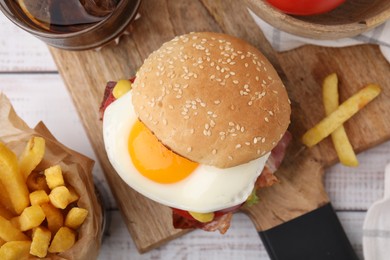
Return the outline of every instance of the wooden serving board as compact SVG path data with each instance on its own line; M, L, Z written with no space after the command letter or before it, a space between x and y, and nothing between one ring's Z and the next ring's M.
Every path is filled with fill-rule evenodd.
M50 50L73 99L100 162L128 229L140 252L145 252L185 233L172 227L170 209L153 202L140 195L127 186L119 177L108 162L104 148L102 136L102 125L98 112L106 81L131 77L147 56L164 42L171 39L175 36L193 31L207 31L224 32L244 39L256 46L267 56L279 72L287 87L292 103L293 113L290 129L295 139L288 151L288 155L277 175L282 182L259 192L261 202L247 211L258 231L269 229L317 208L329 201L322 182L324 168L336 162L337 158L330 141L326 140L312 149L306 149L299 143L299 139L307 128L311 127L324 116L320 85L324 77L333 71L338 73L340 80L340 93L342 101L368 83L374 82L383 86L383 93L371 104L345 124L347 132L356 151L361 151L369 148L390 138L390 77L390 65L383 57L377 47L368 45L337 49L308 46L280 54L275 53L249 15L243 2L231 0L198 0L168 1L144 0L140 9L141 18L134 23L134 32L129 36L123 37L118 45L109 45L98 51L71 52L55 49Z

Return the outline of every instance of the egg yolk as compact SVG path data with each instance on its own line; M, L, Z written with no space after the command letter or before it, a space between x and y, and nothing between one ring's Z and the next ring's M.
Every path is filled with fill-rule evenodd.
M167 148L161 143L159 141L143 123L138 120L133 126L130 133L128 143L128 149L133 163L137 170L145 177L153 181L166 184L178 182L184 179L191 174L198 165L198 164L176 154Z

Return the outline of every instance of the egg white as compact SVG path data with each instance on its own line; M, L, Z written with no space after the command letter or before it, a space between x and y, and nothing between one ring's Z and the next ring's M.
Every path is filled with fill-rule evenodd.
M256 180L261 173L267 159L268 159L269 153L262 157L244 164L230 168L222 169L201 164L185 179L172 184L161 184L148 179L138 172L133 163L128 151L128 140L131 129L137 118L134 110L132 104L130 91L110 105L105 111L103 123L103 134L106 151L109 159L112 165L122 179L132 188L143 195L159 203L172 207L184 210L202 213L212 212L238 205L244 202L252 192Z

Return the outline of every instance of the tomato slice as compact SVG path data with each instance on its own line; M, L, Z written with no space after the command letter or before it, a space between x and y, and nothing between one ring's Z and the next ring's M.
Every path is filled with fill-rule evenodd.
M330 11L334 9L346 1L344 0L294 0L296 1L288 0L265 0L270 4L280 10L286 13L296 15L312 15L324 13Z

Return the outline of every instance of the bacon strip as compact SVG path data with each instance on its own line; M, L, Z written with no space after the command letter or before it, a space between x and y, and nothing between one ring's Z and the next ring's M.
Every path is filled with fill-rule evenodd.
M103 98L99 109L100 116L100 120L104 119L103 118L104 112L107 107L113 102L116 100L112 93L113 90L117 82L112 81L108 81L106 85Z
M186 218L178 214L174 211L172 211L172 221L174 227L178 229L191 229L196 228L201 229L207 231L215 231L217 230L222 234L226 233L230 226L231 221L233 214L232 212L227 213L219 217L212 221L207 223L203 223L193 219Z

